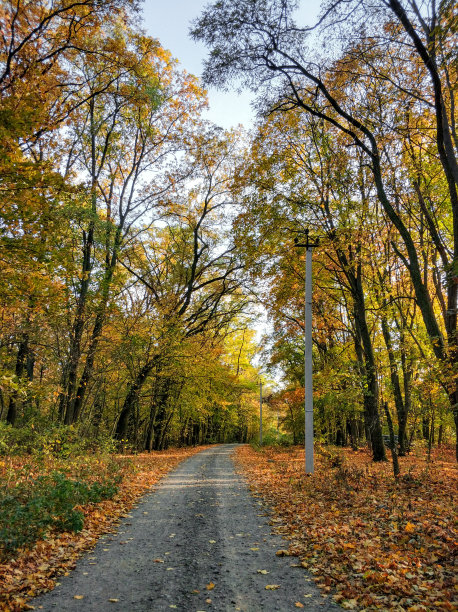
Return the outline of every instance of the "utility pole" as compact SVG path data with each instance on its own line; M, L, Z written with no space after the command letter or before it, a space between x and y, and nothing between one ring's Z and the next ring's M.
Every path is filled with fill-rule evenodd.
M299 243L299 238L295 237L294 241L296 247L306 247L305 282L305 383L305 470L307 474L314 474L314 453L313 414L313 375L312 352L312 250L319 245L319 241L310 241L309 236L309 229L304 230L305 240L305 244Z
M259 443L261 447L263 442L262 437L262 382L261 380L259 381L260 387L260 424Z

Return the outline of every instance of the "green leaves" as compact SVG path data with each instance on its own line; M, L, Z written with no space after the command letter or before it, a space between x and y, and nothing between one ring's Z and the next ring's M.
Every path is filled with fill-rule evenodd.
M22 546L32 544L46 532L51 527L59 531L80 531L84 525L83 512L75 507L90 502L94 503L113 497L117 491L117 487L112 481L90 483L69 479L64 473L55 472L48 476L41 476L29 483L20 483L14 489L3 487L0 491L0 552L4 555Z

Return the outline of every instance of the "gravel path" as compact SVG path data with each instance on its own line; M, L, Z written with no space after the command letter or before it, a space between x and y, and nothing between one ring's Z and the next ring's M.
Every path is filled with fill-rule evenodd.
M235 445L222 445L200 452L184 462L147 495L121 524L118 532L101 538L94 550L79 561L75 570L52 591L29 602L37 609L86 612L140 612L176 609L185 612L218 611L270 612L296 610L295 602L302 602L306 611L340 609L322 596L301 567L292 567L298 560L294 557L279 557L274 553L288 544L278 536L271 535L265 510L260 502L252 498L246 484L235 472L231 456ZM266 589L266 585L280 585L275 590Z

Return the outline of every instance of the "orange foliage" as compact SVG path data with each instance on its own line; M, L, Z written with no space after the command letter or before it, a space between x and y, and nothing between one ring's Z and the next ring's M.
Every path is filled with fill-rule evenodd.
M346 609L423 611L457 609L453 604L455 572L453 564L456 541L453 498L456 491L457 475L452 452L444 451L429 465L425 457L413 456L401 458L402 476L395 482L390 463L372 463L367 451L324 451L316 457L316 471L314 476L304 476L304 451L297 447L291 449L265 448L258 452L245 445L237 452L237 459L255 491L272 505L274 512L272 523L280 533L290 540L290 553L301 558L303 566L309 570L325 596L331 595Z

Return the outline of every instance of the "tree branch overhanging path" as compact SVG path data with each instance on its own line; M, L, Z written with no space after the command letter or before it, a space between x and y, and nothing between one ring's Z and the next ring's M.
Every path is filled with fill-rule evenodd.
M458 429L458 395L457 380L458 346L457 327L458 267L458 189L454 88L450 83L449 65L455 41L452 3L425 2L420 7L415 0L381 0L375 3L337 1L323 3L321 17L314 27L302 28L296 25L294 14L300 3L292 0L246 0L236 4L223 0L208 7L194 23L191 35L207 44L210 51L203 77L210 84L223 87L238 79L255 91L261 88L264 98L259 102L261 113L307 113L323 129L327 129L347 147L359 150L371 172L372 189L404 252L396 250L409 275L432 351L446 373L446 384L450 407ZM407 131L399 118L392 119L382 105L395 106L383 90L389 82L400 96L399 109L422 105L422 100L417 93L419 81L428 93L425 107L433 109L435 125L435 153L446 188L451 217L452 261L440 272L446 279L447 306L441 318L434 306L424 273L415 234L394 196L389 129ZM422 75L416 83L398 87L381 63L378 48L389 54L401 56ZM375 460L385 458L380 430L375 424L372 443ZM374 388L371 392L373 421L377 423L380 410L378 392ZM318 32L329 39L321 48L312 49L320 44L320 38L309 38ZM437 243L435 227L428 239ZM364 351L369 360L371 351L366 341Z

